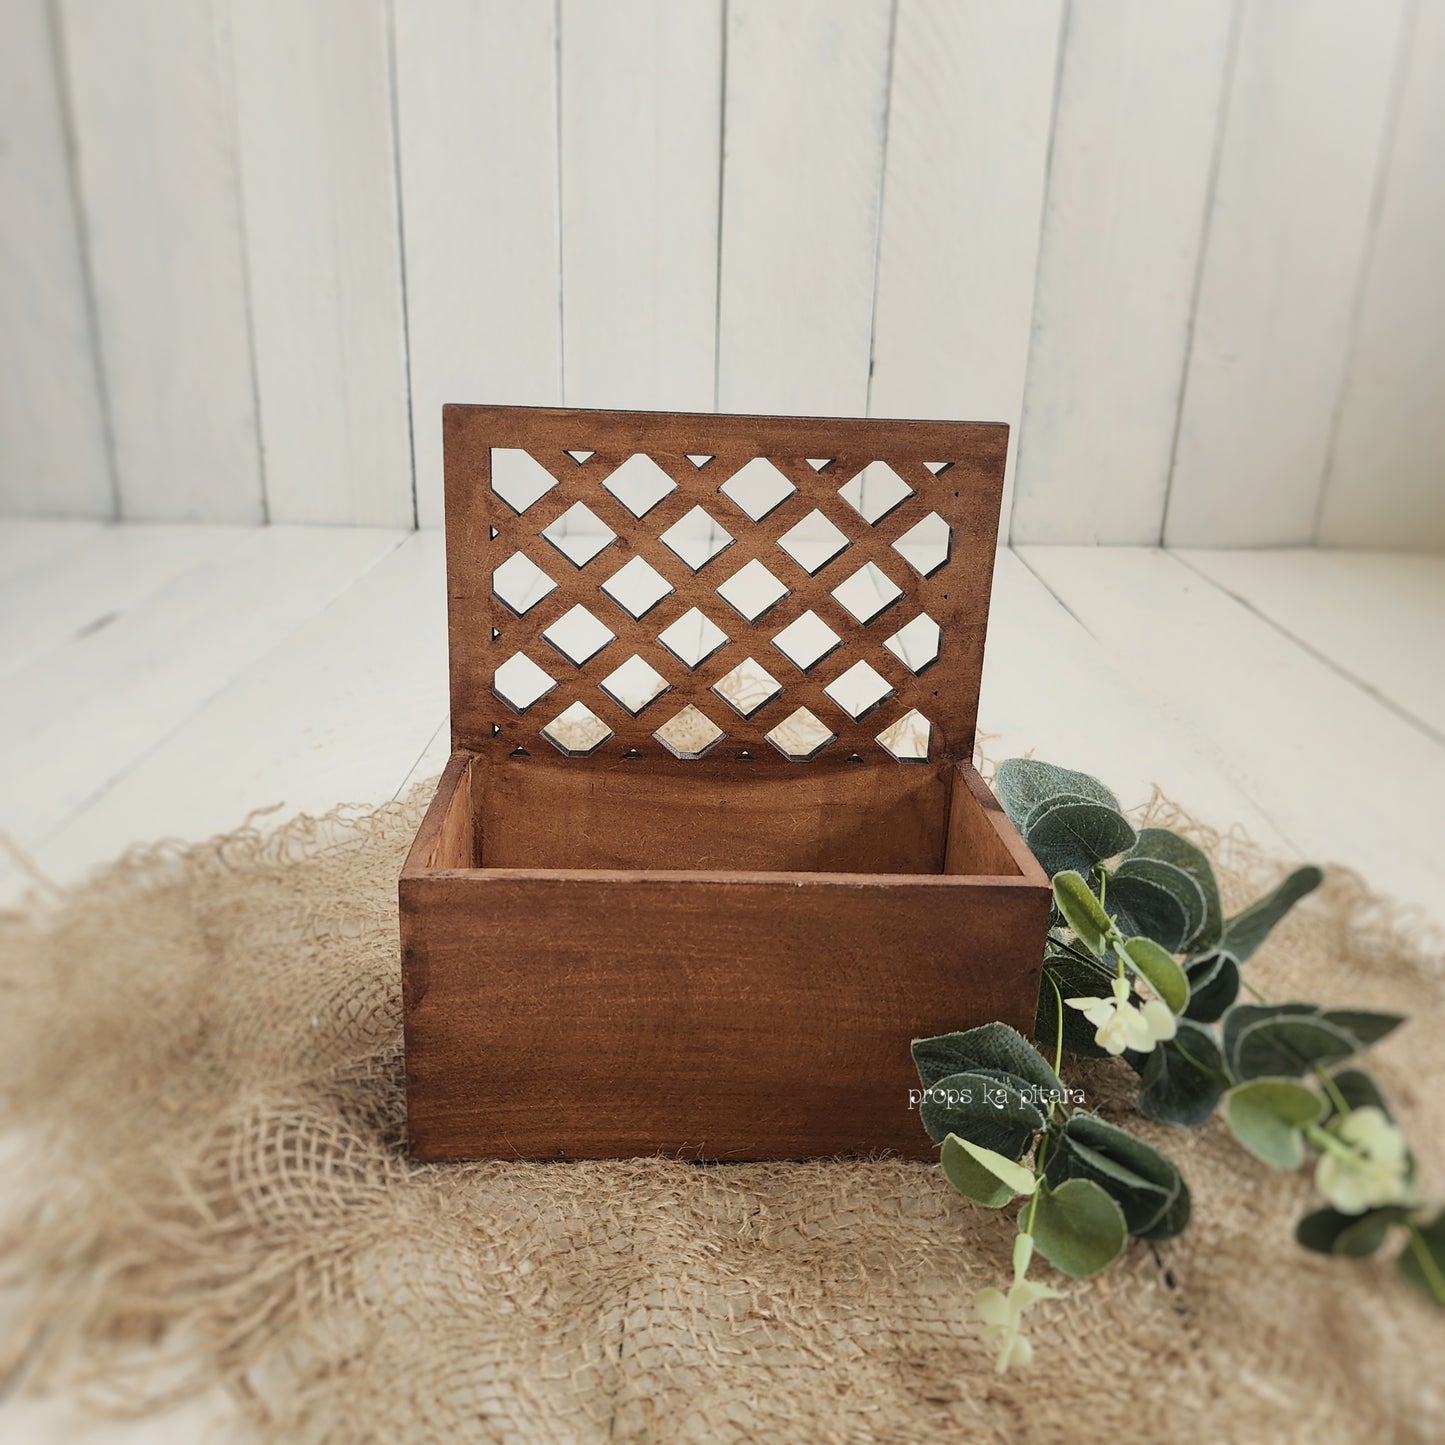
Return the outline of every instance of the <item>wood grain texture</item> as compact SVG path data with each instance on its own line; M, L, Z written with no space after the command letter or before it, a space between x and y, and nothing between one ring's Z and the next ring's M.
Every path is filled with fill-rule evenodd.
M1248 550L1200 549L1173 554L1225 591L1440 741L1445 741L1445 668L1421 664L1437 647L1437 640L1445 631L1445 556L1322 549Z
M1246 0L1207 232L1164 536L1169 546L1290 545L1312 541L1336 407L1344 378L1406 5L1403 0L1361 6L1353 0L1320 0L1308 6Z
M1150 0L1093 0L1069 6L1052 145L1010 535L1012 542L1157 543L1162 530L1174 435L1230 34L1231 0L1187 0L1161 7Z
M374 529L286 528L125 529L157 533L155 547L132 552L124 574L113 563L126 549L106 543L70 567L62 557L56 567L66 581L65 598L86 597L91 615L57 645L44 649L0 695L0 755L8 760L2 827L21 847L35 848L93 802L233 681L285 642L301 621L320 613L399 544L405 534ZM57 779L44 763L62 751L73 762ZM75 617L63 603L56 610Z
M88 285L67 140L59 57L54 52L49 0L15 0L6 7L0 58L0 258L0 513L110 518L115 508L104 411L88 306Z
M884 144L890 25L888 0L796 0L785 6L762 0L729 0L719 319L718 409L725 411L853 415L866 411L873 289Z
M574 406L708 410L714 404L722 61L722 0L614 0L603 7L588 0L564 0L561 6L560 141L565 402Z
M299 5L286 0L241 0L232 7L244 220L268 510L271 521L396 527L414 524L386 0L325 0Z
M76 143L113 437L120 512L124 518L253 523L263 518L263 505L236 160L228 12L225 0L142 0L123 5L104 0L58 0L69 65Z
M1380 216L1372 246L1329 474L1326 478L1316 541L1330 545L1445 549L1445 410L1440 404L1445 365L1445 196L1440 160L1445 147L1445 4L1417 5L1392 151L1388 159Z
M522 0L395 0L398 121L411 367L411 397L418 517L423 528L440 526L442 519L441 409L446 403L470 401L547 404L561 401L561 344L556 65L558 40L553 5Z
M288 815L327 812L341 800L389 799L407 775L445 707L446 634L443 623L442 540L436 533L404 534L335 601L297 619L297 626L166 733L165 748L150 750L35 852L35 861L50 875L72 878L111 857L121 840L143 835L200 839L234 827L253 809L282 806ZM382 546L398 537L379 534Z
M1022 408L1055 80L1061 5L1054 0L1026 6L999 6L983 0L900 0L894 48L874 311L869 414L877 416L984 417L1008 421L1015 432ZM1005 536L1011 504L1013 463L1011 455L1002 504Z
M454 745L474 751L508 752L523 745L538 758L574 766L537 733L578 698L614 730L598 756L663 752L653 732L689 702L727 732L727 740L688 768L734 767L738 748L750 750L754 767L791 766L762 736L802 705L837 734L829 754L890 763L874 736L914 706L934 725L933 757L969 757L972 749L1007 431L1002 425L465 407L447 407L447 529ZM519 518L491 492L491 448L523 448L552 473L557 485ZM913 496L870 528L836 492L869 461L886 460L914 490ZM771 459L797 490L756 524L717 491L742 465L760 455ZM601 482L635 452L645 452L679 485L639 521L613 500ZM579 570L538 534L579 501L603 518L618 540ZM751 627L714 590L750 557L759 557L791 592ZM695 574L657 538L699 504L737 540ZM694 606L729 635L729 645L691 673L658 645L658 634ZM642 556L675 590L637 622L597 589L633 556ZM565 683L519 719L493 694L493 672L517 651ZM812 577L776 544L780 536L816 508L852 543ZM748 655L763 663L785 689L746 720L735 715L708 689ZM578 669L543 641L542 633L579 603L587 607L617 638ZM635 651L672 683L672 689L634 719L597 686ZM518 618L493 596L492 571L519 551L559 584L556 591ZM770 643L782 629L811 609L844 640L839 651L805 675ZM870 560L906 594L867 625L858 623L829 594ZM861 657L896 690L884 706L854 722L822 689ZM948 562L926 579L916 574L891 545L931 512L943 518L952 533ZM917 677L881 645L900 627L924 612L944 629L938 662ZM566 454L570 447L594 452L582 466ZM813 471L808 458L834 458L824 472ZM953 463L936 478L924 464L928 461ZM713 456L700 472L686 454Z
M911 1039L997 1018L1027 1031L1032 1025L1049 904L1049 885L1035 864L1027 876L906 875L426 869L424 858L454 856L456 831L446 815L464 808L469 764L453 758L400 882L408 1121L412 1152L423 1159L606 1157L659 1153L714 1159L791 1158L888 1149L916 1158L934 1154L909 1098L918 1083L907 1048Z
M1436 819L1445 808L1445 771L1440 768L1439 745L1412 722L1383 710L1363 688L1166 552L1121 548L1106 569L1093 566L1088 548L1026 548L1026 560L1106 649L1136 677L1147 677L1153 706L1270 818L1297 856L1343 861L1401 900L1438 909L1439 881L1445 874L1445 846ZM1341 788L1355 757L1368 756L1372 796L1409 800L1407 806L1377 807L1339 795L1332 806L1321 801Z

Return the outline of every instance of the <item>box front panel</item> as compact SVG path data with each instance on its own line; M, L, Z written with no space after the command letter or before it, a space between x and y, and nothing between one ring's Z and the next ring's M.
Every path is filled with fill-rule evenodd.
M918 1085L909 1054L910 1039L999 1019L1032 1029L1048 894L1029 885L958 880L675 879L616 874L587 877L502 874L403 879L402 907L409 1128L418 1158L572 1158L665 1154L708 1159L792 1158L884 1149L926 1158L934 1152L908 1096Z

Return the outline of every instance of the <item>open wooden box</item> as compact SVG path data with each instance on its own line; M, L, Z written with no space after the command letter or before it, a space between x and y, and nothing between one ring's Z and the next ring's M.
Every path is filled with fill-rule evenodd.
M419 1159L605 1157L658 1153L709 1159L787 1158L887 1150L925 1158L934 1151L917 1117L909 1040L997 1019L1031 1030L1049 910L1049 883L971 765L1007 433L1004 425L627 413L449 405L444 416L453 755L401 873L400 900L409 1136Z

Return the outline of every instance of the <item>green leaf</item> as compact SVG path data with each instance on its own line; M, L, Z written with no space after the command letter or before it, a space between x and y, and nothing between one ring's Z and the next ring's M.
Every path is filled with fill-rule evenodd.
M1086 774L1065 769L1033 759L1013 758L1000 763L994 783L994 790L1007 815L1020 832L1024 832L1028 817L1041 803L1064 796L1084 798L1118 811L1118 800L1102 783Z
M978 1145L967 1139L954 1136L960 1149L973 1161L1009 1189L1012 1195L1032 1195L1037 1185L1037 1178L1032 1170L1021 1164L985 1147Z
M1051 1187L1070 1177L1091 1178L1109 1192L1122 1209L1130 1234L1162 1240L1177 1232L1173 1222L1181 1193L1188 1194L1178 1167L1160 1151L1121 1128L1095 1116L1075 1112L1057 1137L1057 1144L1047 1163L1046 1178ZM1187 1200L1184 1215L1187 1220Z
M993 1070L1016 1076L1039 1091L1044 1102L1051 1098L1064 1099L1064 1088L1058 1077L1037 1049L1012 1028L999 1021L970 1030L913 1041L912 1054L925 1088L952 1074Z
M1363 1257L1376 1251L1387 1237L1390 1227L1404 1218L1408 1211L1398 1206L1388 1206L1361 1214L1347 1214L1328 1207L1313 1212L1303 1217L1296 1226L1295 1236L1299 1245L1319 1253Z
M1223 944L1241 964L1250 958L1272 930L1297 903L1320 885L1324 876L1322 870L1314 865L1307 865L1293 871L1276 888L1225 923L1223 933Z
M945 1077L927 1088L920 1106L920 1117L930 1137L937 1143L952 1134L1013 1159L1020 1158L1036 1135L1043 1129L1046 1118L1044 1111L1024 1099L1016 1088L994 1077L976 1072L963 1072Z
M1185 915L1173 897L1155 884L1143 878L1125 878L1122 890L1115 887L1112 875L1107 888L1107 910L1119 931L1127 936L1143 935L1154 939L1172 950L1178 947L1186 926Z
M1081 874L1072 870L1064 870L1053 879L1053 890L1055 903L1068 925L1086 949L1097 955L1105 952L1106 940L1112 929L1111 919Z
M955 1135L949 1135L943 1139L940 1162L946 1178L961 1195L988 1208L1001 1208L1015 1197L1015 1191L995 1174L980 1163L967 1151L964 1140Z
M1153 991L1177 1017L1185 1009L1190 997L1189 985L1183 971L1173 957L1153 940L1141 936L1128 939L1124 945L1124 952L1130 964L1145 980Z
M1249 1152L1266 1163L1288 1170L1298 1169L1306 1157L1302 1128L1319 1120L1325 1113L1324 1100L1311 1089L1288 1078L1257 1078L1230 1089L1224 1096L1225 1117L1237 1140Z
M1086 872L1097 863L1114 856L1131 846L1136 836L1130 824L1114 809L1101 803L1081 798L1063 798L1032 814L1027 824L1026 840L1042 867L1051 875L1071 868Z
M1224 1062L1212 1033L1205 1027L1186 1019L1179 1019L1177 1037L1161 1044L1144 1057L1138 1106L1142 1115L1155 1121L1183 1127L1199 1127L1210 1117L1226 1085L1220 1076L1224 1073Z
M1386 1099L1372 1078L1362 1070L1350 1069L1331 1075L1331 1082L1350 1110L1371 1106L1377 1108L1388 1118L1392 1117ZM1329 1117L1338 1112L1333 1108L1332 1099L1326 1099L1331 1105Z
M1209 859L1199 847L1188 839L1170 830L1159 828L1147 828L1140 831L1135 846L1126 857L1125 862L1137 858L1153 858L1170 864L1186 873L1199 888L1205 904L1204 919L1196 934L1186 940L1183 947L1200 950L1211 949L1218 943L1222 933L1222 911L1215 874Z
M1198 884L1184 870L1162 860L1136 857L1132 854L1122 860L1109 879L1107 898L1108 904L1129 914L1135 926L1125 931L1145 934L1171 952L1183 951L1203 927L1206 914L1204 895Z
M1032 1214L1032 1231L1038 1252L1063 1273L1075 1278L1088 1278L1102 1271L1120 1257L1127 1243L1128 1233L1122 1209L1104 1188L1091 1180L1073 1177L1054 1189L1041 1185L1035 1201L1020 1216L1021 1224Z
M1241 976L1237 961L1222 949L1185 962L1184 969L1190 988L1190 1000L1184 1016L1204 1024L1217 1021L1237 999L1241 984Z
M1088 964L1072 953L1052 945L1046 946L1043 981L1040 989L1036 1022L1035 1037L1044 1042L1058 1039L1060 1000L1075 997L1111 997L1113 972L1101 963ZM1108 1057L1107 1052L1095 1043L1095 1027L1087 1022L1080 1011L1064 1006L1063 1011L1063 1048L1069 1053L1084 1057Z
M1322 1012L1320 1016L1323 1020L1348 1032L1357 1040L1361 1048L1367 1047L1388 1035L1404 1021L1404 1016L1391 1013L1356 1009L1330 1009Z
M1397 1267L1402 1277L1412 1286L1436 1304L1445 1306L1445 1293L1441 1293L1441 1281L1445 1279L1445 1210L1428 1223L1415 1226L1410 1242L1398 1258ZM1422 1251L1432 1267L1429 1273L1419 1257Z
M1236 1032L1228 1062L1232 1073L1238 1081L1266 1077L1296 1077L1314 1067L1325 1068L1340 1062L1358 1052L1361 1045L1351 1034L1321 1017L1297 1013L1250 1021Z

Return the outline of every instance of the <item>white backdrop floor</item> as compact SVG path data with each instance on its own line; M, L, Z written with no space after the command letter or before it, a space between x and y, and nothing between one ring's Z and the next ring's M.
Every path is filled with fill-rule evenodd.
M442 767L448 753L444 551L440 534L330 528L235 528L0 521L0 832L45 877L68 883L136 841L165 837L197 839L236 827L250 810L276 804L275 817L391 798ZM1097 774L1132 805L1157 784L1208 824L1243 828L1279 856L1352 866L1374 886L1445 921L1445 557L1353 552L1025 548L999 555L979 723L991 756L1025 752ZM0 1438L29 1441L210 1439L218 1401L178 1411L168 1423L81 1431L63 1403L0 1405ZM28 887L27 866L0 856L0 903Z

